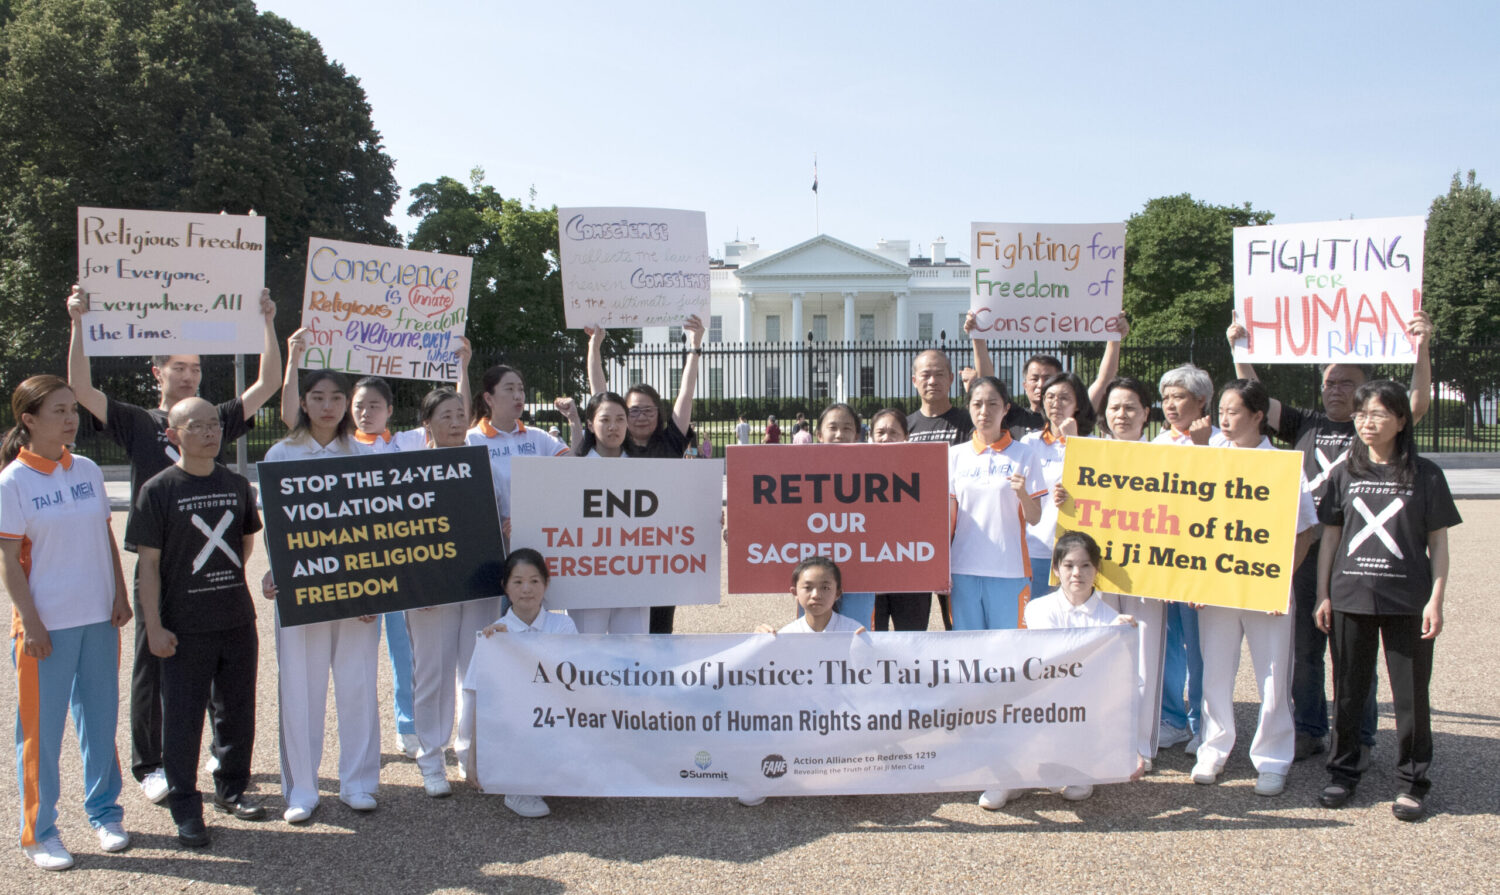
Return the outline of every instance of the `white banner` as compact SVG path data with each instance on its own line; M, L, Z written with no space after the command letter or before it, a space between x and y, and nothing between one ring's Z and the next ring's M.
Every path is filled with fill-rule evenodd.
M546 603L553 609L606 608L717 603L720 597L723 461L706 460L615 458L577 458L558 463L549 458L514 457L511 477L512 549L532 547L548 559L550 578Z
M265 221L263 217L78 207L78 284L89 296L90 312L85 319L84 348L89 356L196 354L260 354L265 332L258 298L264 285L265 251Z
M1249 335L1233 346L1236 362L1269 363L1414 363L1417 355L1406 330L1415 310L1421 309L1425 224L1422 216L1235 228L1233 236L1235 311Z
M1136 770L1137 632L1132 626L1102 628L938 633L624 636L508 634L479 639L469 673L477 698L476 752L481 789L493 793L571 796L761 796L955 791L1123 782Z
M1116 318L1122 311L1125 224L1030 224L973 222L970 247L973 272L969 309L976 315L976 337L994 340L1023 340L1114 341L1120 339Z
M710 308L710 277L705 212L668 209L608 208L559 208L559 253L567 327L601 326L606 328L680 325L694 313L707 322Z
M464 335L470 294L472 258L313 238L309 240L301 323L307 330L303 369L334 369L351 374L447 381L458 378L457 341Z

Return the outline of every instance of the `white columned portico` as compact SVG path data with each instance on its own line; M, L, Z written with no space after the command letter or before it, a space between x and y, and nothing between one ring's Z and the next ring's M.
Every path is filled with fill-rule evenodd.
M741 289L738 293L740 317L740 339L742 344L748 344L755 341L752 329L753 319L752 307L753 303L753 290ZM744 352L742 363L740 392L746 396L763 394L757 379L751 352Z
M790 294L791 302L791 319L792 341L794 348L791 361L790 380L784 387L792 389L783 393L791 395L802 395L805 381L804 370L804 353L806 348L807 333L804 327L804 302L805 292L793 290Z
M844 359L841 365L842 399L850 403L858 394L858 384L857 361L853 350L856 339L856 314L855 301L858 290L843 290L844 342Z
M896 299L896 337L898 341L906 342L912 338L909 319L909 290L901 289L894 292Z

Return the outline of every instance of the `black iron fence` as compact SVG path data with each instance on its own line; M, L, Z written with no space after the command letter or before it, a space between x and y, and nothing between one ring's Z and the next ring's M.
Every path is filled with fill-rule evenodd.
M945 352L956 370L972 364L972 346L965 340L915 342L711 344L704 346L693 411L694 425L719 448L734 441L734 429L740 415L749 420L757 442L769 415L785 422L803 413L811 420L831 401L848 401L865 418L883 406L913 410L918 403L910 382L911 363L918 351L936 349ZM1495 383L1500 381L1500 345L1434 345L1434 407L1417 428L1418 445L1425 452L1500 451ZM555 351L513 351L474 358L474 374L502 360L525 374L535 422L567 428L550 403L558 395L582 396L586 390L584 357ZM1180 344L1125 346L1120 371L1154 386L1164 372L1189 361L1207 369L1217 383L1233 378L1233 363L1224 340L1216 333L1213 338L1191 338ZM606 373L615 391L640 381L653 385L670 405L678 390L686 355L684 343L639 345L626 356L606 362ZM1054 356L1089 382L1097 373L1103 350L1102 343L993 343L990 348L997 373L1019 397L1021 373L1028 358L1037 353ZM97 358L92 361L93 382L110 397L150 407L157 403L157 389L145 358ZM1319 371L1311 365L1263 365L1257 369L1274 397L1294 406L1316 407L1319 393ZM247 443L250 460L258 460L285 433L275 401L260 411ZM235 392L232 358L206 357L201 394L220 400ZM392 427L417 426L416 408L431 383L391 379L398 403ZM122 450L94 426L84 425L78 449L102 463L125 463ZM1406 381L1412 373L1410 367L1376 367L1375 374ZM1467 402L1451 383L1490 383L1489 391L1471 385ZM8 396L20 374L7 372L0 386ZM246 380L256 378L256 357L248 358ZM0 411L0 422L10 426L8 401ZM953 398L961 402L960 384L955 380Z

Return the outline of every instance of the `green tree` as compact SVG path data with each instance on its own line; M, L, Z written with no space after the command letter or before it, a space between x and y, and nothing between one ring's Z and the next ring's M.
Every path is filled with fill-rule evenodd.
M548 399L558 394L579 394L586 386L585 359L588 341L581 331L566 329L557 251L558 227L556 207L540 208L519 199L502 197L494 187L485 183L483 169L474 168L467 185L449 176L414 188L408 214L422 218L407 242L410 248L473 257L473 264L467 332L478 364L505 362L521 369L532 392ZM611 330L603 348L606 359L626 353L634 343L629 330ZM567 369L541 369L540 360L571 355L579 360Z
M80 205L205 212L257 213L267 218L267 283L284 310L278 321L286 332L295 327L309 235L398 246L399 234L387 220L399 191L362 88L342 67L327 60L317 39L271 13L258 13L250 0L15 0L0 7L0 131L0 340L11 374L61 369L68 321L61 300L76 277L76 207Z
M1423 307L1431 314L1441 341L1467 347L1463 358L1452 357L1443 351L1435 362L1435 376L1463 392L1470 411L1465 414L1465 432L1472 437L1480 396L1500 390L1500 358L1495 350L1481 350L1476 346L1492 344L1500 337L1500 201L1476 182L1476 173L1470 170L1465 181L1455 172L1447 193L1434 199L1428 216L1424 250Z
M1131 325L1131 343L1180 343L1196 336L1199 341L1218 340L1230 320L1233 295L1232 233L1235 227L1268 224L1274 214L1253 209L1248 202L1241 206L1216 206L1184 194L1153 199L1127 221L1123 304Z

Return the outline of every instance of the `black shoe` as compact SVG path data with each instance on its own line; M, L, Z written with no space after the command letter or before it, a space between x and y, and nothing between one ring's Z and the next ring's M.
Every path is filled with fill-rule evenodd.
M1413 822L1423 818L1425 810L1422 800L1409 794L1400 794L1392 806L1393 815L1399 820L1406 822Z
M177 825L177 837L180 843L185 846L195 848L206 847L210 842L210 836L202 819L194 818L182 822Z
M232 800L224 799L216 795L212 798L212 803L217 810L223 813L229 814L238 819L248 821L260 821L266 817L266 810L262 805L251 798L243 794Z
M1343 807L1354 795L1354 786L1349 784L1331 783L1321 791L1318 798L1319 804L1326 808L1333 809Z

